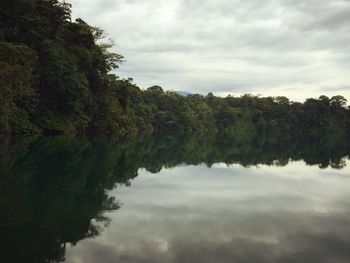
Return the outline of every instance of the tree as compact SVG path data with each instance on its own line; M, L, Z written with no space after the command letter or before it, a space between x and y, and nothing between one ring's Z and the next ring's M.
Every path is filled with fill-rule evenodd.
M328 96L322 95L319 97L319 101L320 100L328 106L330 105L331 100Z
M341 108L346 106L347 101L344 97L340 95L335 95L337 96L333 96L330 101L332 107L337 108Z
M24 45L18 45L6 42L0 42L0 134L23 133L34 131L36 128L30 121L36 106L36 100L35 77L33 73L34 66L36 65L37 59L36 52Z

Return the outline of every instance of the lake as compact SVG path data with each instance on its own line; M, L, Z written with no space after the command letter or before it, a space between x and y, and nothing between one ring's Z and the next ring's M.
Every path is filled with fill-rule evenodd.
M0 147L0 206L1 262L238 262L350 262L350 191L349 142L341 138L318 138L313 140L302 138L262 138L255 140L238 141L231 137L195 135L187 137L158 137L133 140L105 138L72 138L60 136L55 137L19 138L1 142Z

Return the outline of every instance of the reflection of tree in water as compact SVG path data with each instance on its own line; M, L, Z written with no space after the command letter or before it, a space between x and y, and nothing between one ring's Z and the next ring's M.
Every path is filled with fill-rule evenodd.
M1 216L0 220L1 246L1 262L34 262L59 261L64 259L65 245L68 242L75 244L81 239L98 235L104 224L108 223L108 219L102 215L104 211L118 209L119 205L114 199L106 194L106 189L111 189L114 185L116 179L111 176L109 167L111 160L108 155L110 151L101 145L91 143L86 140L76 140L70 141L63 137L34 140L28 139L21 139L12 144L2 145L1 152L0 202Z
M254 137L236 138L225 135L210 136L197 134L193 136L176 138L174 137L157 138L142 140L136 143L137 152L133 155L133 159L137 161L139 167L143 167L152 172L158 172L164 167L173 167L182 163L189 164L195 164L205 163L210 167L213 163L239 164L246 167L260 164L282 166L286 165L291 161L304 160L307 165L317 165L321 168L329 167L340 169L346 165L344 158L350 154L350 143L348 138L327 136L315 138L310 138L298 137L294 138L286 137L266 137L260 134Z
M0 142L0 206L1 211L0 224L1 244L0 262L43 262L64 260L66 243L74 244L85 238L97 236L110 223L104 212L120 208L118 202L112 197L108 196L107 191L114 188L119 183L129 185L131 179L136 177L139 168L143 167L152 172L158 172L164 167L173 167L182 163L193 164L205 163L209 166L217 162L223 162L228 164L237 163L246 166L262 164L284 166L291 160L303 160L310 165L318 165L322 168L329 167L340 169L346 165L343 157L349 155L350 149L348 141L342 138L318 138L314 140L295 138L264 138L263 136L251 138L232 138L225 136L196 135L188 137L165 137L145 138L134 141L119 142L112 139L96 139L90 140L86 138L74 139L63 137L14 139Z

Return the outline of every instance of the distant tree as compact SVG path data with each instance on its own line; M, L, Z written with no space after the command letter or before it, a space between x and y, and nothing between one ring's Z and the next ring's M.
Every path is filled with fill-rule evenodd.
M329 106L331 101L331 100L328 96L322 95L319 97L319 101L320 100L324 103Z
M276 96L278 97L274 97L274 101L275 101L280 104L287 105L291 104L290 103L290 101L287 97L281 96Z
M164 92L163 88L161 86L155 85L150 87L147 89L147 92L152 93L159 94L163 94Z
M345 107L347 102L347 101L343 96L339 95L335 96L333 96L330 101L332 107L341 108L341 107Z

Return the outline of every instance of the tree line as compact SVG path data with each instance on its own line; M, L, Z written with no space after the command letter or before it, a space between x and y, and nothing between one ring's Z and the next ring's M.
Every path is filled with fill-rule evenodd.
M331 97L321 96L317 99L307 99L304 103L294 102L285 97L261 97L248 94L240 97L229 96L225 98L217 97L210 93L205 96L197 94L183 96L173 91L165 91L159 86L142 89L133 83L132 79L121 79L113 73L124 57L110 51L113 42L106 39L103 30L89 25L81 19L71 20L71 4L57 0L3 0L0 4L0 134L4 135L41 133L48 134L107 134L125 135L132 136L138 134L165 134L185 133L199 131L234 134L238 136L260 133L277 135L281 134L317 136L328 133L350 134L350 110L346 106L346 99L340 95Z

